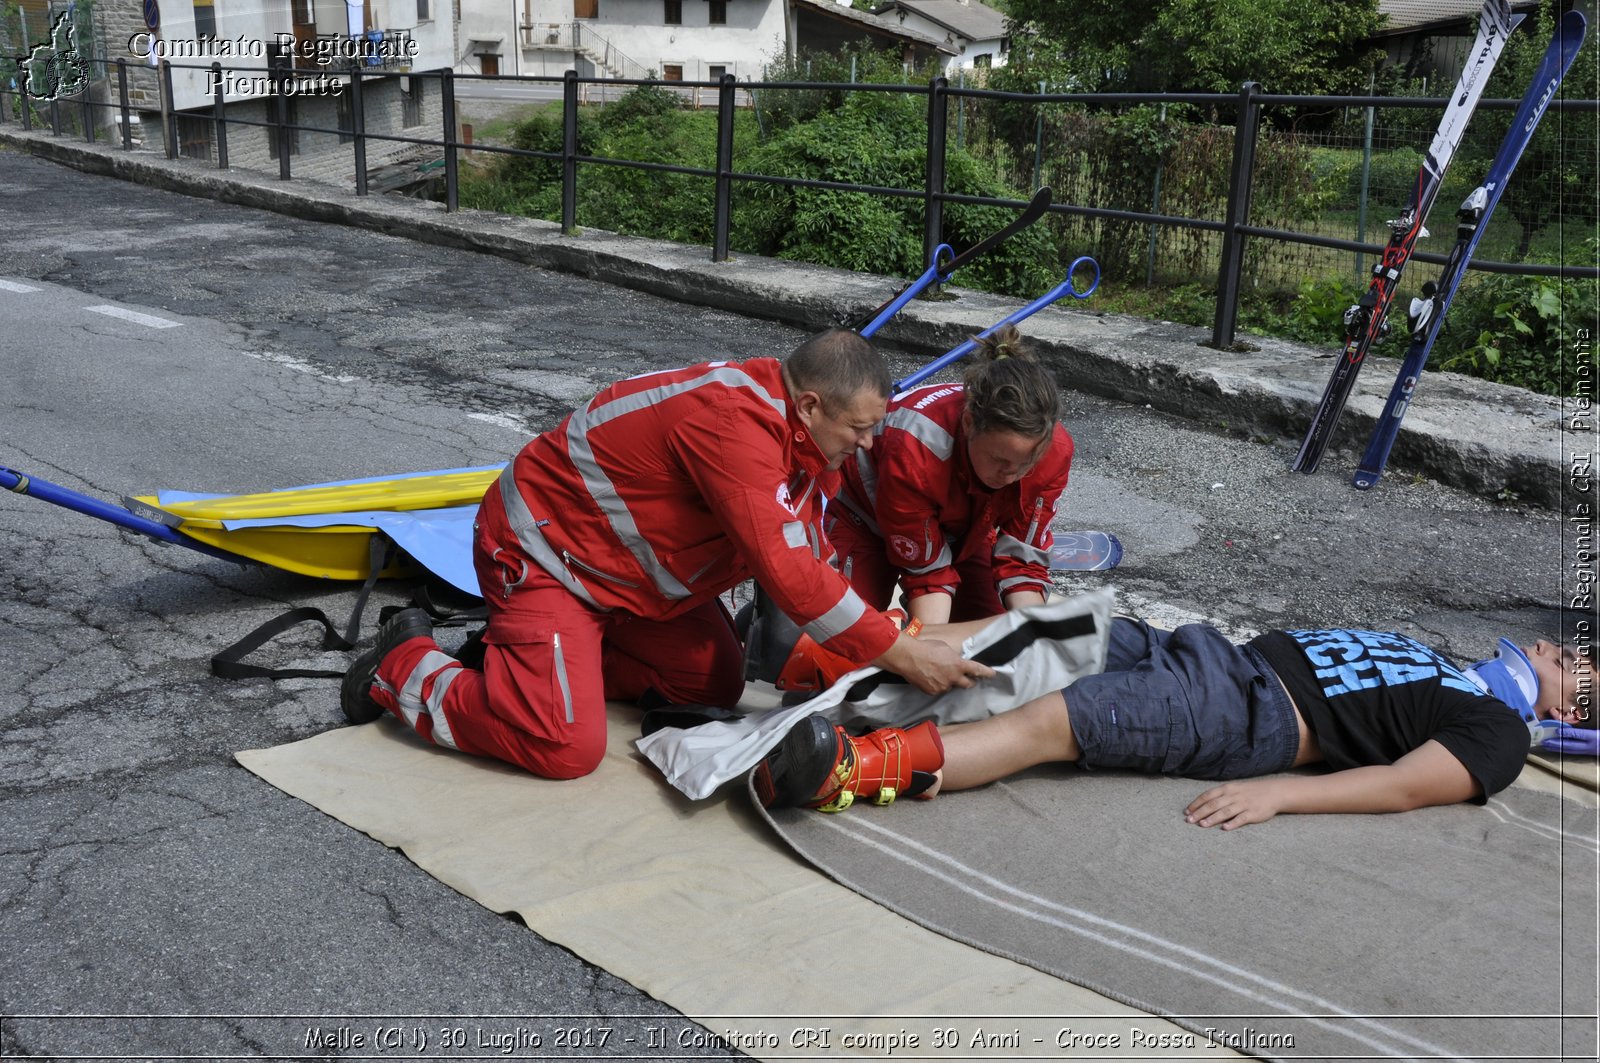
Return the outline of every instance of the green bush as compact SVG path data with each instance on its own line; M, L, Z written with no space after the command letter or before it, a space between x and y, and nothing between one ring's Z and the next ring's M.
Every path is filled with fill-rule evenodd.
M1592 330L1600 315L1600 302L1595 281L1494 275L1458 291L1430 361L1431 365L1549 394L1574 394L1579 381L1576 343L1580 327ZM1595 376L1595 349L1591 341L1586 350L1589 368L1585 377L1591 390ZM1600 241L1590 239L1591 256L1600 253Z
M1103 112L1056 104L1043 111L1048 142L1043 177L1056 189L1056 200L1139 211L1154 206L1154 177L1160 172L1160 213L1211 218L1223 212L1232 146L1231 127L1197 121L1182 107ZM1206 327L1215 313L1215 234L1175 228L1158 229L1153 262L1147 224L1055 214L962 271L957 284L1030 298L1059 282L1065 262L1085 252L1099 260L1106 280L1093 308L1150 315ZM761 91L755 111L736 115L735 166L742 172L917 191L925 174L926 100L907 92ZM740 182L734 184L733 246L739 251L892 275L915 276L925 270L923 198ZM1594 283L1473 274L1458 294L1430 364L1547 392L1560 389L1576 322L1593 323L1600 312ZM701 245L713 239L713 184L707 177L587 164L579 172L578 224ZM716 113L685 111L677 95L645 87L608 106L579 109L579 149L583 154L708 170L714 166ZM1342 340L1342 315L1367 286L1349 274L1266 266L1270 241L1250 241L1239 318L1242 329L1336 349ZM1356 198L1362 157L1358 150L1316 147L1293 133L1278 133L1261 141L1251 222L1273 228L1307 228ZM946 159L946 189L958 195L1022 200L1031 184L1036 105L1019 103L1014 132L1028 137L1012 151L996 151L994 137L1010 112L994 108L968 110L968 129L986 131L982 159L951 142ZM502 157L464 172L461 199L467 205L552 219L560 217L560 159ZM1374 154L1370 178L1374 225L1397 211L1413 184L1422 155L1407 146ZM945 204L943 240L961 250L1015 217L1011 209ZM510 143L525 150L560 153L563 137L559 105L552 105L516 126ZM1434 229L1452 228L1453 206L1482 172L1462 159L1434 212ZM1422 279L1414 267L1392 309L1390 337L1372 353L1398 356L1406 343L1405 308ZM860 56L855 76L899 82L909 77L890 57ZM1600 243L1566 241L1553 252L1536 243L1537 254L1579 264L1597 260ZM813 60L810 75L828 81L849 79L848 59ZM1165 288L1139 286L1149 269L1168 282ZM773 75L803 80L802 60Z
M1423 159L1423 154L1411 147L1407 146L1374 153L1371 157L1368 178L1369 193L1379 202L1386 203L1397 192L1408 192L1414 188ZM1359 156L1350 173L1345 190L1353 203L1359 198L1361 182L1361 170ZM1397 200L1392 209L1397 213L1403 203Z
M928 268L921 249L925 218L921 196L893 197L762 183L741 186L736 193L733 233L737 247L760 254L880 273L916 275ZM748 173L915 190L923 184L926 161L926 118L916 99L896 94L852 93L837 107L777 132L740 165ZM1057 255L1041 228L1035 226L961 272L960 285L1016 294L1035 294L1059 281L1050 274ZM997 198L1026 198L1002 184L982 162L952 148L946 158L946 190L957 194ZM944 240L958 250L977 241L1015 216L1003 208L948 204L944 208Z
M1593 328L1600 315L1596 282L1501 275L1467 281L1453 299L1429 359L1429 368L1459 372L1548 394L1572 393L1578 382L1573 352L1579 328ZM1343 342L1343 312L1358 299L1367 286L1346 278L1304 281L1296 293L1250 292L1241 300L1240 322L1245 331L1334 348ZM1403 356L1410 339L1407 324L1408 294L1403 291L1390 306L1390 333L1372 349L1373 355ZM1193 293L1179 299L1180 289L1173 289L1173 305L1191 312L1175 319L1198 325L1210 324L1209 314L1194 304ZM1600 240L1590 240L1592 254L1600 254ZM1588 381L1594 379L1592 346Z
M1316 345L1339 346L1342 342L1344 332L1343 315L1358 299L1367 286L1347 278L1325 278L1304 280L1295 292L1251 291L1241 300L1240 321L1245 330L1255 334L1276 336Z
M1349 149L1327 148L1312 148L1309 152L1306 165L1310 178L1312 190L1307 197L1307 208L1315 212L1334 209L1358 201L1361 177L1361 152Z
M626 167L589 164L579 169L577 224L635 235L692 243L710 244L713 236L713 187L709 178ZM641 86L609 106L580 109L578 119L579 152L592 156L708 170L715 169L716 113L683 111L679 97L655 86ZM487 170L462 181L461 198L466 206L557 220L561 210L561 161L527 156L503 156ZM559 153L564 145L560 105L552 105L515 127L510 144L517 149ZM735 125L749 127L748 119Z
M910 82L926 85L933 75L931 67L916 72L907 71L896 57L887 51L875 50L863 44L844 47L836 53L806 53L794 57L780 56L768 62L762 80L771 83L859 83L900 84ZM857 94L843 89L821 90L806 88L760 90L754 101L756 114L764 134L770 135L842 107L846 99Z

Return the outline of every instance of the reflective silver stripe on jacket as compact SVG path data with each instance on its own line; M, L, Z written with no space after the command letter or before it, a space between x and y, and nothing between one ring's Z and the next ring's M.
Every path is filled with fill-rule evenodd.
M1002 597L1016 586L1023 585L1031 585L1036 586L1040 585L1041 581L1030 577L1012 577L1000 582L996 590Z
M948 542L945 540L936 556L927 565L916 567L909 567L904 570L914 575L921 575L953 565L953 555ZM924 548L925 552L931 552L932 545L931 538L925 539Z
M895 428L905 432L924 444L939 461L948 461L953 453L955 443L954 436L936 422L910 408L897 408L889 411L883 421L876 428L875 435L881 436L887 428ZM877 505L878 483L875 463L869 450L857 450L855 460L862 489L871 508L875 510ZM862 514L853 505L851 510L864 518L878 535L882 534L871 514Z
M500 494L509 524L524 552L578 599L593 608L602 608L586 588L571 572L559 555L543 536L516 483L513 462L503 471L498 480Z
M1048 551L1023 542L1008 534L1002 534L997 537L993 552L993 556L1016 559L1026 564L1036 565L1048 568L1050 560Z
M574 710L570 684L565 662L560 633L552 634L552 653L557 682L561 693L565 714L565 719L568 724L574 723Z
M885 428L895 428L905 432L924 444L939 461L948 461L953 454L955 441L953 434L935 421L912 409L903 407L889 411L883 423Z
M605 516L615 535L653 582L659 593L668 600L681 600L691 596L691 591L666 569L637 525L633 515L609 478L596 460L587 433L614 419L649 408L671 398L709 384L746 388L769 405L781 416L786 417L786 402L775 397L742 370L720 365L692 379L649 389L615 399L598 408L591 406L574 412L569 419L567 432L568 454L590 495Z
M453 658L437 650L427 652L409 674L397 696L398 707L413 730L424 711L431 719L431 739L435 744L456 750L452 731L443 710L443 702L450 687L462 671L462 666ZM421 692L429 676L435 676L428 698L422 699Z
M846 586L844 593L836 604L819 617L802 627L816 641L821 643L844 632L861 619L868 611L866 604L853 589Z

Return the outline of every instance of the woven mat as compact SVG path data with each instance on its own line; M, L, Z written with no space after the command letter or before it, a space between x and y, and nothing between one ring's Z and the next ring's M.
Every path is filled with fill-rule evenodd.
M682 797L630 745L638 733L638 711L612 707L609 750L599 771L575 782L544 781L500 764L433 749L391 720L338 729L295 744L238 753L238 761L264 780L407 855L425 871L496 912L517 912L530 928L690 1016L757 1059L894 1058L970 1059L1058 1058L1061 1032L1118 1045L1098 1054L1147 1059L1159 1038L1189 1038L1177 1027L1029 967L979 951L928 931L834 883L792 856L736 790L697 804ZM1183 1051L1185 1057L1234 1055L1220 1048ZM953 1039L960 1047L937 1049L936 1038Z
M1597 821L1594 807L1547 792L1552 782L1527 773L1541 788L1514 786L1481 807L1462 804L1389 816L1285 816L1228 833L1186 825L1180 811L1206 785L1192 781L1059 767L1036 770L982 789L832 815L780 809L769 820L798 853L845 885L940 933L1059 976L1247 1052L1277 1058L1374 1056L1595 1058Z

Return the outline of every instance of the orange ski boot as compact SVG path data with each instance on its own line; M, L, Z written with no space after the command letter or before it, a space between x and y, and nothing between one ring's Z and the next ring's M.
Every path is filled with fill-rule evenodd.
M817 714L800 721L755 769L756 794L764 807L813 807L825 812L844 811L859 797L883 806L902 796L915 796L930 787L944 762L944 749L935 723L930 719L906 729L882 728L856 738Z

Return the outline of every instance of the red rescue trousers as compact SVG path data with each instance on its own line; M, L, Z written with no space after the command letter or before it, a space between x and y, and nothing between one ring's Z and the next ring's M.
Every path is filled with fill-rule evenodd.
M845 505L836 501L827 508L826 533L838 556L838 567L869 607L882 611L888 610L901 572L890 563L885 542ZM956 563L954 567L960 581L953 596L951 622L990 618L1006 611L996 589L992 555L981 554Z
M474 557L490 613L483 672L468 669L428 639L410 639L380 663L372 697L433 743L471 754L502 759L541 777L561 779L585 776L599 765L606 746L605 700L633 701L651 689L672 703L732 707L744 693L742 650L727 610L716 598L668 621L652 621L621 612L606 613L586 606L537 566L528 564L508 596L501 567L480 547Z

